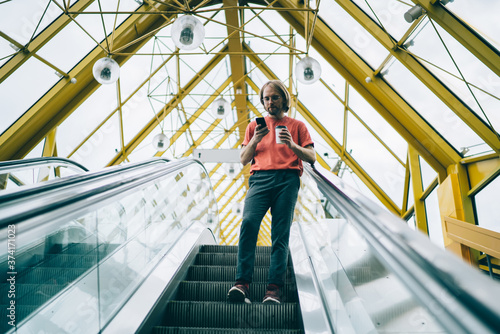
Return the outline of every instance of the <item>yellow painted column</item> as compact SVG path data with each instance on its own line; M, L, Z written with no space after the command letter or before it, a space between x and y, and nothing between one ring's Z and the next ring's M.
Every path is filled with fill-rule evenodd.
M446 249L456 254L468 263L473 264L475 260L469 248L460 244L447 237L444 222L444 217L449 217L474 224L473 217L471 219L471 208L467 207L472 205L470 199L468 199L466 190L464 193L464 188L468 187L468 184L463 184L466 180L465 171L458 171L459 167L452 170L439 186L437 190L441 220L443 231L444 244Z

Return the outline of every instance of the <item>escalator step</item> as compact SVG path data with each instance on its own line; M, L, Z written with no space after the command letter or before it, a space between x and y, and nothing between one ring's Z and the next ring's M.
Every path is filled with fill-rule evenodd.
M263 329L259 330L237 329L233 329L215 328L211 329L207 328L200 328L178 327L166 327L158 326L153 328L152 334L232 334L230 333L238 334L242 333L248 334L249 332L257 334L302 334L303 332L297 329L289 329L281 330L277 329L267 330Z
M208 266L192 265L188 270L186 280L193 281L207 281L234 282L236 277L236 266ZM253 282L267 282L269 267L259 267L255 266L254 269ZM293 281L293 275L291 267L287 267L286 282L288 283Z
M202 301L225 302L227 293L234 283L230 282L202 282L184 281L179 284L176 300L191 301ZM249 291L252 301L262 301L265 293L267 283L251 283L249 289ZM285 284L282 294L282 298L283 302L297 302L298 298L295 284Z
M180 327L228 328L267 329L295 329L300 328L300 312L297 303L284 303L277 305L264 304L260 303L246 304L236 304L205 302L179 301L172 301L167 304L166 314L161 325L165 326Z
M237 253L199 253L196 257L194 265L205 265L228 266L237 266ZM255 259L255 266L270 266L270 256L266 254L256 254Z
M11 320L8 316L11 311L7 309L9 305L0 305L0 316L2 320L0 323L0 333L5 333L14 327L7 323ZM38 308L38 306L30 306L16 305L15 310L15 319L17 324L26 317Z
M15 292L17 305L40 305L49 299L63 289L67 284L63 285L39 284L20 284L16 282L16 288ZM0 291L5 297L10 286L3 284Z
M77 268L89 268L96 264L101 257L96 254L92 255L66 254L48 254L44 256L44 261L40 264L45 267L54 267Z
M238 246L234 246L214 245L204 245L200 247L200 252L209 253L237 253L238 251ZM256 247L256 254L260 254L258 253L266 254L270 254L272 248L267 246L260 246Z
M86 254L91 255L96 253L97 248L95 244L87 243L76 243L74 244L70 244L59 253L70 254L80 254L78 255ZM99 247L100 256L101 258L106 255L112 253L116 249L118 245L114 244L101 244Z
M48 268L42 267L37 267L30 270L25 271L23 275L18 277L15 284L28 283L41 284L43 283L57 285L64 285L73 281L85 272L88 268L58 268L52 267Z

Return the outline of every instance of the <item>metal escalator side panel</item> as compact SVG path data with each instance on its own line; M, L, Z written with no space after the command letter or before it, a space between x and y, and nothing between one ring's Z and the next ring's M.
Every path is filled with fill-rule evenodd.
M329 214L333 217L345 217L354 230L369 244L369 248L380 263L391 273L390 278L395 277L394 282L399 282L413 298L402 298L393 306L386 305L382 313L368 306L372 319L387 319L393 314L410 316L406 322L408 326L424 327L429 326L437 331L437 323L443 332L468 333L472 332L489 333L497 333L500 320L500 311L495 303L500 297L500 290L497 282L492 281L464 263L453 255L439 248L423 235L410 229L401 219L389 213L327 171L319 171L306 166L306 173L314 178L320 190L332 205L334 211ZM375 278L356 288L357 292L366 294L379 288L390 292L394 290L391 285L387 286L382 278ZM410 312L416 309L414 299L430 318L426 317L422 320L421 312ZM339 257L343 263L342 252L339 252ZM434 323L429 323L426 319L432 319ZM377 326L380 321L373 321ZM337 245L333 249L340 249Z
M23 253L36 255L57 241L67 243L94 243L96 249L109 245L116 245L116 250L103 260L103 255L96 251L97 267L89 271L87 267L83 275L68 283L65 289L42 306L38 305L36 311L18 324L18 332L28 331L33 328L46 329L50 332L65 331L73 332L73 328L84 328L86 332L98 332L110 321L145 279L168 250L194 221L200 221L205 227L217 231L218 220L209 214L217 214L216 202L206 169L199 162L184 161L171 167L164 164L145 164L136 168L124 167L127 173L123 174L120 168L112 169L109 181L107 173L98 173L95 185L91 174L81 178L84 185L79 187L79 183L61 184L61 188L41 185L40 189L47 189L46 193L30 193L26 201L18 193L12 203L17 208L14 216L9 208L0 208L2 215L10 219L18 232L16 239L19 254ZM26 221L18 218L24 204L29 203L27 210L33 209L37 212L26 215ZM84 260L84 256L67 262L70 257L62 256L70 267ZM36 203L29 201L32 195L38 199ZM51 278L58 274L45 271ZM7 242L6 238L1 238L0 243ZM42 241L42 247L36 247ZM63 196L63 201L57 201Z

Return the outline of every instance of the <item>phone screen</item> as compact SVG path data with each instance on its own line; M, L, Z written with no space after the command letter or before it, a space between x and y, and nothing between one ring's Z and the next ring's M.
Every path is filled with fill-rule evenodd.
M259 117L255 119L257 120L256 121L258 125L263 125L261 126L265 127L267 126L265 120L265 118L263 117Z

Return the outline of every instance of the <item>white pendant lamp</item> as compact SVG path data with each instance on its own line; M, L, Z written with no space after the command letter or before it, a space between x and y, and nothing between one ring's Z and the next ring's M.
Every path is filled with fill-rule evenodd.
M93 69L93 75L96 80L101 84L110 84L115 83L118 79L120 75L120 67L116 61L108 57L104 57L95 62Z
M167 143L168 139L167 136L162 133L160 133L153 138L152 144L155 149L159 152L165 151L167 148Z
M185 16L178 17L173 24L172 29L171 36L175 44L179 49L184 50L191 50L195 49L199 47L203 41L205 34L205 30L203 24L196 18L190 15L183 15Z
M231 107L230 103L223 98L219 98L213 102L212 110L215 117L221 119L222 119L228 115L231 109Z
M321 67L318 61L311 57L307 56L301 60L296 64L296 74L297 78L301 83L306 84L310 84L314 83L320 79L321 73Z

